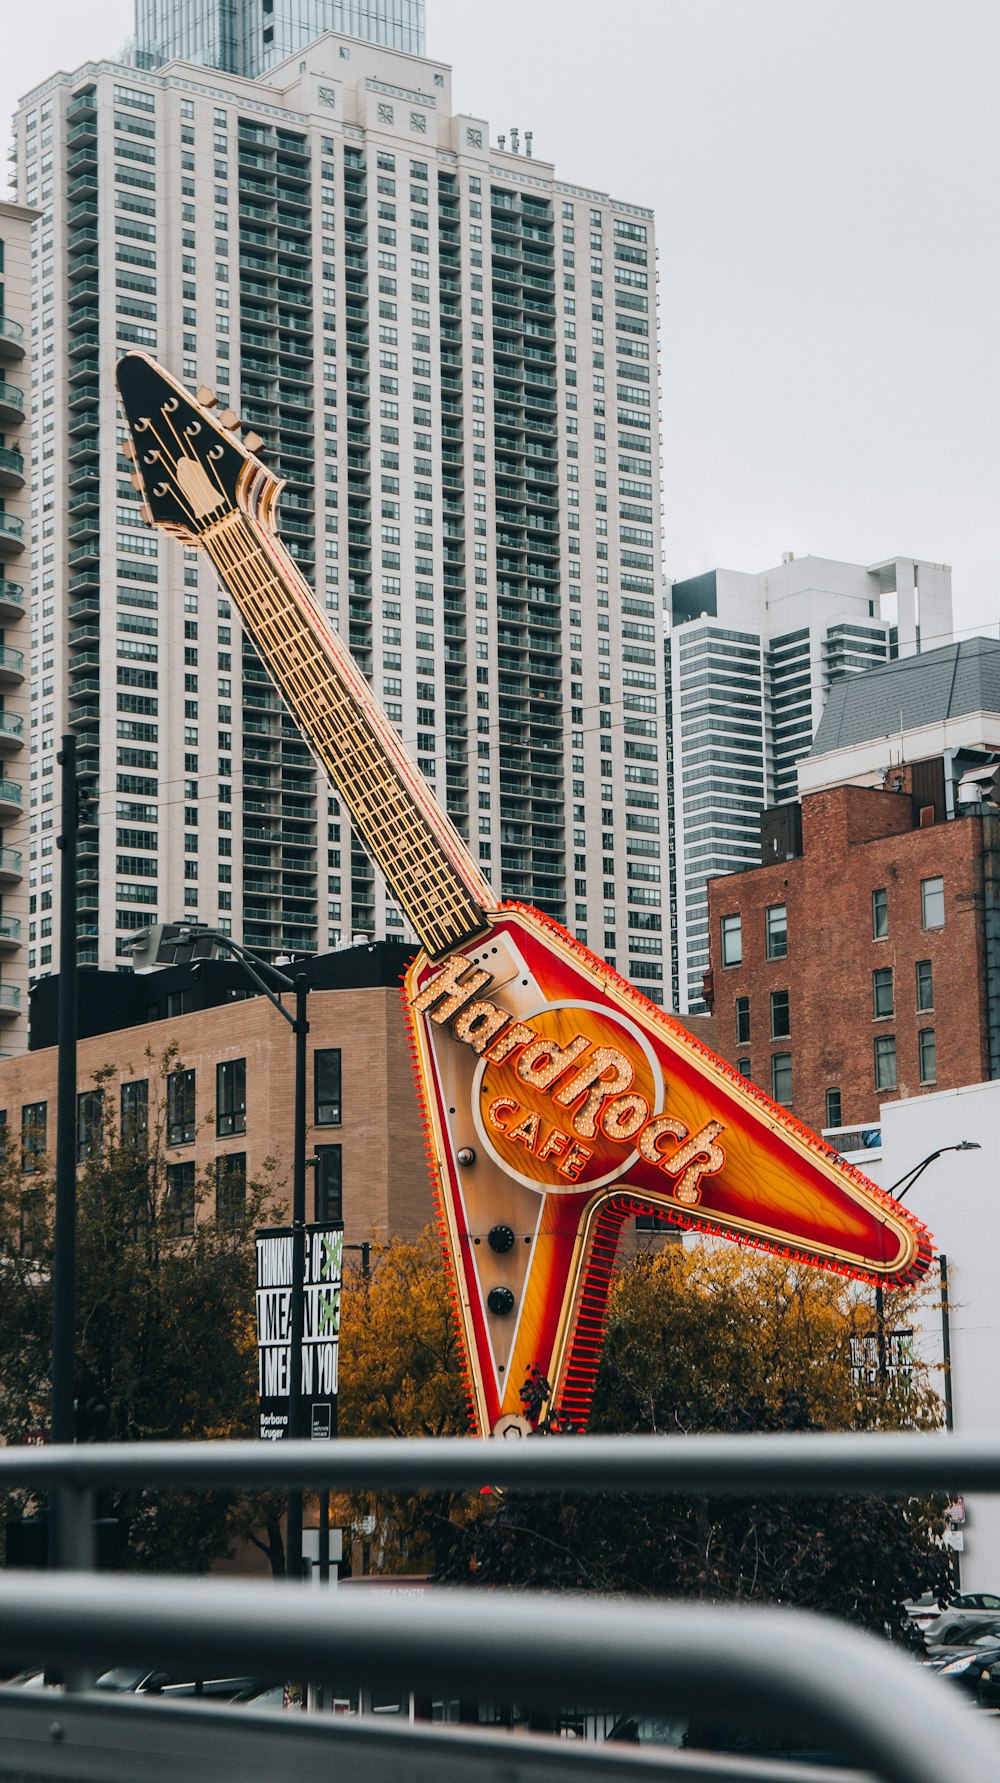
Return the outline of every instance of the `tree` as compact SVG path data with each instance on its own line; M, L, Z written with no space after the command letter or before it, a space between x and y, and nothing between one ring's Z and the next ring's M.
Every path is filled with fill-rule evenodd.
M256 1431L253 1230L273 1216L274 1170L269 1167L264 1181L243 1183L237 1176L195 1178L191 1170L171 1170L166 1144L167 1079L181 1064L172 1048L158 1061L146 1054L148 1098L121 1123L119 1086L111 1068L98 1073L78 1136L84 1157L78 1173L76 1362L78 1439L120 1441L247 1437ZM43 1157L17 1157L9 1148L0 1170L0 1341L7 1359L0 1394L0 1437L19 1442L48 1426L51 1315L52 1183ZM99 1510L120 1520L121 1564L145 1569L200 1570L232 1550L234 1538L260 1510L222 1494L109 1493Z
M842 1615L865 1627L903 1633L902 1600L925 1589L947 1589L948 1561L940 1545L941 1509L923 1500L655 1498L610 1494L537 1498L512 1492L492 1501L467 1529L458 1531L440 1576L482 1583L793 1603ZM596 1432L645 1432L677 1437L696 1431L929 1427L939 1422L939 1401L919 1367L887 1389L859 1378L852 1368L852 1341L871 1333L871 1296L845 1279L725 1244L672 1245L657 1257L640 1257L621 1270L613 1290L590 1428ZM907 1317L906 1299L893 1305L894 1316Z
M429 1227L414 1241L373 1242L367 1275L351 1254L345 1270L340 1333L338 1414L340 1435L359 1437L439 1436L468 1433L469 1415L461 1374L461 1347L438 1242ZM397 1500L366 1493L338 1499L333 1514L353 1529L366 1532L370 1566L377 1571L424 1571L432 1564L436 1541L463 1515L461 1495L437 1494Z

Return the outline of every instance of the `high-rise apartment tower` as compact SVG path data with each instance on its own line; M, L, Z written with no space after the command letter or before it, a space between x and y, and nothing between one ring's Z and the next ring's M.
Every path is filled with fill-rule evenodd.
M30 530L28 430L30 361L30 230L33 212L17 205L0 202L0 1054L23 1049L27 1042L28 940L27 785L29 605L28 581Z
M136 0L135 58L140 68L157 68L176 58L254 79L328 32L333 31L415 55L425 53L425 0Z
M709 964L707 883L716 874L735 872L760 863L760 813L764 808L797 798L797 764L809 750L831 686L846 676L947 642L952 628L950 568L900 557L869 567L789 554L779 567L757 574L718 570L672 585L667 656L672 802L670 817L671 990L675 1007L697 1013L705 1008L701 985Z
M82 773L96 793L80 854L86 959L127 962L132 931L150 920L195 915L266 951L324 949L352 936L407 932L201 555L142 528L114 402L112 362L123 349L146 348L193 386L208 382L265 438L265 457L286 476L282 532L391 718L500 893L553 913L659 998L663 979L659 809L664 757L658 470L655 245L650 211L559 179L518 134L491 146L487 122L453 110L448 67L334 34L256 82L178 62L154 73L102 62L53 79L26 99L16 121L20 191L43 212L33 234L33 320L39 365L32 388L40 492L35 618L42 630L32 736L32 893L49 861L59 727L77 728ZM36 974L56 969L56 940L33 919L28 962Z

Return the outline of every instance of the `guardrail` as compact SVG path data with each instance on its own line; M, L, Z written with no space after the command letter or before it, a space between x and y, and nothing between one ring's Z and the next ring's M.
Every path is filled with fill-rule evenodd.
M155 1580L91 1574L93 1493L102 1486L241 1490L283 1487L411 1491L503 1485L534 1491L822 1495L1000 1489L1000 1439L877 1434L662 1438L555 1438L511 1445L462 1439L263 1444L157 1444L0 1450L0 1491L26 1487L57 1493L70 1574L0 1574L0 1622L5 1646L73 1668L93 1668L137 1658L213 1674L235 1666L262 1676L357 1677L374 1687L510 1699L550 1710L569 1700L650 1713L697 1710L780 1715L806 1721L890 1783L992 1783L1000 1772L1000 1734L943 1683L873 1638L804 1612L736 1606L542 1598L513 1593L435 1590L415 1599L220 1580ZM184 1711L176 1704L156 1706L0 1691L0 1775L124 1779L144 1740L157 1753L160 1776L168 1753L189 1783L215 1753L212 1778L260 1776L257 1729L274 1723L236 1711ZM310 1752L340 1777L362 1780L401 1773L525 1783L557 1774L569 1762L560 1744L420 1729L353 1729L349 1746L334 1719L312 1731ZM658 1774L676 1778L832 1778L832 1772L656 1750ZM574 1775L626 1779L647 1769L651 1753L573 1748ZM79 1730L80 1748L66 1748L69 1728ZM302 1775L288 1745L283 1767ZM297 1729L281 1725L282 1746Z

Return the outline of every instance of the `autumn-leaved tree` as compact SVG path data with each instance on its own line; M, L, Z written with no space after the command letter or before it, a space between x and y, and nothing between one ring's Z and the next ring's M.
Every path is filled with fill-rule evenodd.
M416 1239L372 1245L367 1275L355 1253L347 1253L341 1309L339 1368L339 1432L346 1437L442 1436L468 1433L469 1420L461 1373L461 1351L439 1243L429 1228ZM452 1521L463 1519L462 1500L456 1495L427 1495L396 1501L369 1493L336 1501L333 1515L358 1532L365 1527L371 1565L376 1570L421 1572L432 1564L436 1543Z
M452 1581L713 1599L781 1601L832 1612L868 1628L903 1631L902 1600L926 1588L946 1589L949 1566L940 1544L941 1510L927 1500L646 1497L612 1494L536 1498L512 1492L489 1503L440 1556L439 1575ZM930 1427L939 1422L939 1402L921 1369L893 1377L888 1390L853 1370L851 1340L872 1333L871 1293L832 1275L724 1244L672 1245L657 1257L640 1257L620 1271L613 1290L590 1427L595 1432L656 1434L680 1441L689 1433ZM907 1304L891 1301L894 1322L908 1320Z
M141 1063L148 1094L131 1100L123 1125L118 1082L110 1069L97 1075L82 1134L77 1196L77 1318L75 1364L80 1439L119 1441L249 1437L256 1433L253 1230L273 1217L274 1172L261 1182L246 1182L236 1174L196 1181L167 1167L177 1157L166 1148L166 1081L181 1061L171 1050L159 1061L148 1055ZM6 1360L0 1387L0 1439L16 1443L47 1428L51 1345L52 1184L45 1157L9 1151L0 1167L0 1338ZM260 1509L222 1494L111 1493L102 1499L101 1513L120 1519L120 1564L154 1569L201 1570L232 1550L234 1535L249 1532Z

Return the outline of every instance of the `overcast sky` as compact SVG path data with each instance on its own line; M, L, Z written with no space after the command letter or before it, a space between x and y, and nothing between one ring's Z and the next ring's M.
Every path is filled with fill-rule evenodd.
M553 159L560 176L655 208L660 249L666 546L669 573L684 576L717 565L756 571L778 562L785 549L869 563L900 552L952 564L959 624L995 632L1000 611L1000 253L997 229L1000 35L998 0L503 0L427 0L429 53L454 64L456 104L491 120L493 132L532 129L536 156ZM0 75L0 122L7 119L19 94L57 70L116 50L132 29L132 0L82 8L77 0L0 0L5 28Z

